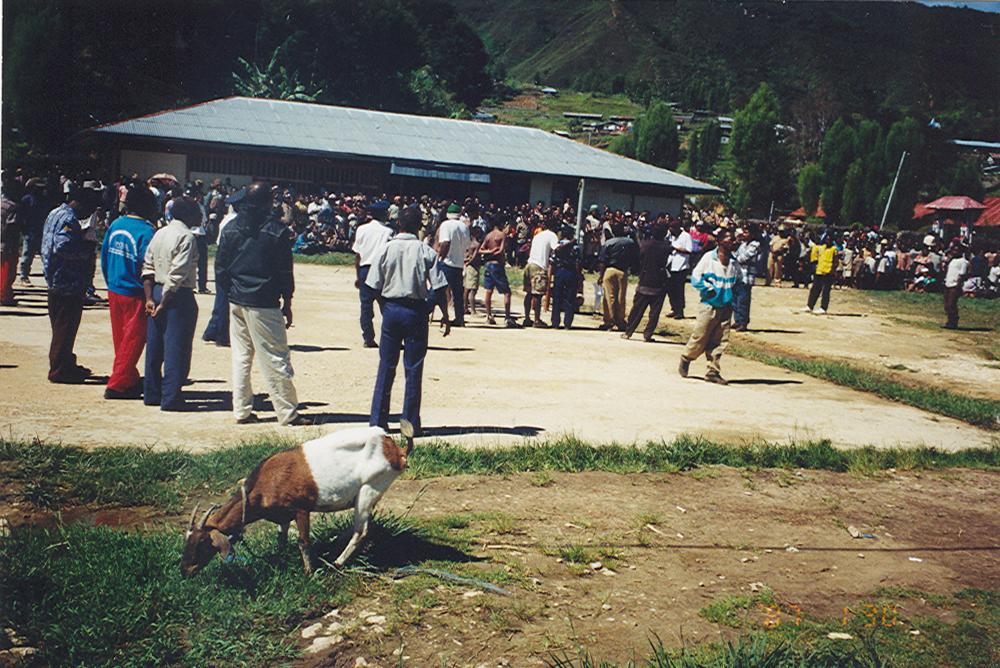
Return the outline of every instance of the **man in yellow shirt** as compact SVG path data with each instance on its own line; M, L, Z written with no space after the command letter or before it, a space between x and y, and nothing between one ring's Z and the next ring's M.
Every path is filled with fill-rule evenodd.
M804 310L820 315L826 313L829 307L830 294L834 278L834 272L837 262L837 250L836 241L832 232L827 232L821 238L819 243L813 246L810 252L810 262L814 264L816 268L814 278L809 292L807 306ZM821 306L815 309L816 303L821 295Z

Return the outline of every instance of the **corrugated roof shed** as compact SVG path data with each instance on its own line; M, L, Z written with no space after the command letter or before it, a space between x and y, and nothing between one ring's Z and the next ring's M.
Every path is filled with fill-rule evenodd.
M373 157L571 177L579 177L668 186L692 193L716 193L722 191L709 184L536 129L315 104L237 97L231 97L92 128L94 133L137 136L348 156Z

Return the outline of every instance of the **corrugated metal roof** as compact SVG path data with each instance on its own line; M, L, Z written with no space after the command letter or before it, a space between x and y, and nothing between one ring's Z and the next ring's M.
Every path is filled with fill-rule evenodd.
M92 132L261 147L345 155L354 155L572 177L578 177L667 186L693 193L718 193L718 188L674 172L629 159L536 129L306 103L235 97L230 97L93 128Z

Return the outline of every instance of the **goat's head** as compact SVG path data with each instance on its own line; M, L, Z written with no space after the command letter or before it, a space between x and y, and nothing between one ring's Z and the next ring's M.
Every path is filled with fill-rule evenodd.
M230 540L225 534L214 528L206 528L206 523L210 514L221 506L215 505L204 512L196 527L195 521L198 509L198 503L192 511L189 526L186 533L186 541L181 560L181 572L184 577L191 577L210 562L217 552L225 559L229 557L232 549Z

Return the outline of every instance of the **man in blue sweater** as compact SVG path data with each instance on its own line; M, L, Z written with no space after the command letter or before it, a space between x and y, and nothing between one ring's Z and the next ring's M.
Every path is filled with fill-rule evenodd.
M740 266L732 258L734 238L731 230L723 228L717 232L717 248L704 254L693 271L691 277L692 286L699 291L700 301L694 329L681 356L678 370L682 377L687 377L690 363L704 353L708 362L708 369L705 376L706 381L722 385L729 384L721 376L719 363L723 352L727 346L733 310L732 306L734 285L740 278Z
M124 203L125 213L110 224L104 238L101 251L101 267L108 289L109 307L115 356L114 365L104 395L106 399L137 399L141 397L142 389L137 364L145 347L147 331L147 322L142 274L142 267L147 247L155 232L151 221L156 218L155 195L143 184L139 183L128 189Z

